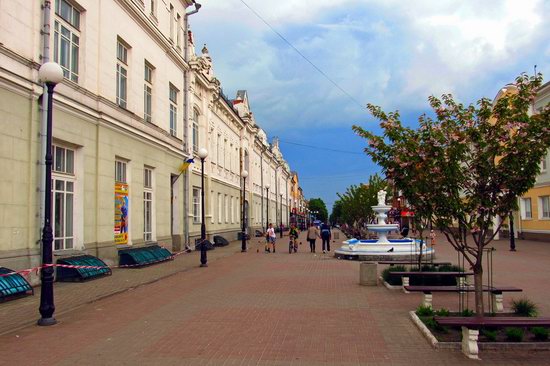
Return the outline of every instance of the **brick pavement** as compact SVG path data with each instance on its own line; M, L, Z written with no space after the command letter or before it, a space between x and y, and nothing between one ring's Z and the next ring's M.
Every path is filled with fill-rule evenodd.
M481 364L466 359L460 352L432 349L409 320L407 312L420 304L421 295L390 291L382 287L363 287L358 285L358 262L337 260L328 255L309 253L304 239L299 254L288 255L283 242L276 254L256 253L254 239L249 253L238 253L237 242L217 252L220 259L209 261L209 268L197 268L198 256L194 253L181 261L189 260L188 271L183 264L159 281L140 286L94 302L82 301L79 307L57 313L58 325L44 328L32 326L0 336L0 361L8 364L87 365L359 365L446 365ZM548 315L549 291L544 291L550 268L550 244L519 241L516 254L505 251L506 242L496 242L495 265L495 282L523 287L526 296L540 304L542 315ZM175 266L176 261L138 270L116 271L113 276L84 284L65 284L56 290L58 309L73 303L63 298L89 292L85 285L96 283L97 288L107 286L108 281L121 281L118 276L147 277L147 270L162 278L165 266ZM550 352L508 352L482 352L482 365L550 365ZM439 243L439 259L455 259L452 250ZM6 305L15 308L14 303L0 304L0 311ZM441 296L441 303L454 301ZM35 321L37 315L35 307L31 321ZM208 256L214 260L217 249Z
M54 283L54 299L56 307L55 316L75 309L85 304L135 288L139 286L154 282L176 273L194 268L200 264L199 257L200 252L193 252L180 254L173 260L150 266L139 268L115 268L111 276L105 277L84 282ZM35 290L35 295L0 304L0 335L35 323L40 316L38 312L40 297L40 290L38 286ZM207 253L209 262L240 252L240 241L225 247L219 247Z

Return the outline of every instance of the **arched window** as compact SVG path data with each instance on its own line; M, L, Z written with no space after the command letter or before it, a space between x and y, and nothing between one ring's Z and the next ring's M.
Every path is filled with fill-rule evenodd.
M199 112L195 109L193 109L192 128L192 139L193 153L197 153L199 149Z

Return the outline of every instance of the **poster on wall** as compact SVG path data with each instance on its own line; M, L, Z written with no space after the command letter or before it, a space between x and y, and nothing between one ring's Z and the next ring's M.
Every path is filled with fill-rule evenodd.
M116 182L115 185L115 224L114 228L115 244L120 245L124 245L128 244L128 213L129 205L128 188L128 184Z

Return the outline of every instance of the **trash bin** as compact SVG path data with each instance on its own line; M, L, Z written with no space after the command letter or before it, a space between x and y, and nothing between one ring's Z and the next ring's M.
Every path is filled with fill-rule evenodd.
M360 262L360 285L367 286L377 286L378 279L377 272L377 262Z

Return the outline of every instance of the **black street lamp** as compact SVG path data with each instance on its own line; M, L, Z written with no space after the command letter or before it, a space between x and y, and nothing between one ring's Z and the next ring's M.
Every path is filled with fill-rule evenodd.
M201 261L200 267L207 267L207 258L206 237L205 214L205 209L204 186L204 161L208 155L208 151L204 148L199 148L198 155L201 160L201 248L200 263Z
M267 199L266 216L266 233L269 226L269 190L270 186L271 185L267 184L265 186L267 193Z
M53 240L53 233L51 223L51 214L52 180L51 176L52 170L52 159L53 97L55 86L63 80L63 70L57 63L51 62L47 62L40 67L39 72L39 79L46 84L48 96L47 123L46 149L45 160L45 188L44 211L44 225L42 233L42 265L44 266L41 271L41 294L39 310L41 317L36 323L41 326L47 326L56 324L56 320L53 316L55 311L53 285L54 277L54 268L46 265L52 264L53 260L52 244Z
M242 204L242 239L241 252L246 252L247 250L246 239L246 235L245 212L246 190L246 179L248 175L248 171L243 169L242 173L243 183Z

